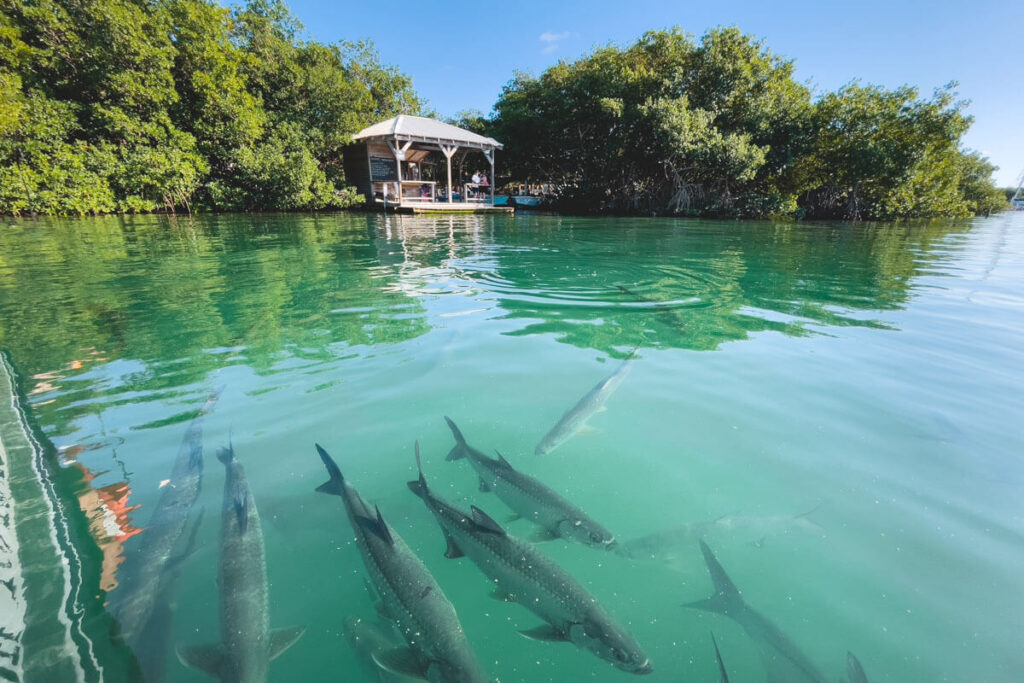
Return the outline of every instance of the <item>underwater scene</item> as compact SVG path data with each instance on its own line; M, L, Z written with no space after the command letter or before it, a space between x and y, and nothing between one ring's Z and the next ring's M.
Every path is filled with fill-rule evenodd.
M14 220L0 234L1 456L10 482L0 501L19 572L0 575L11 596L0 631L0 679L35 681L629 681L786 682L1019 681L1024 662L1019 642L1024 629L1024 431L1024 212L952 223L788 223L570 217L524 213L513 216L280 215Z

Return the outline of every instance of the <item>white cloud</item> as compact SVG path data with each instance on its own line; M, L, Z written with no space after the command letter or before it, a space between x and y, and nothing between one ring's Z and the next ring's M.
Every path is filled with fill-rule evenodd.
M560 42L568 38L570 34L568 31L557 33L546 31L539 36L539 40L545 44L541 51L545 53L549 53L558 49Z

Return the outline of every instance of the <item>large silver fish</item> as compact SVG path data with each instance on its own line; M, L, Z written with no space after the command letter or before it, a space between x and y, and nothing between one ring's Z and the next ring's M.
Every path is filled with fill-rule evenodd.
M220 388L209 396L199 413L191 422L180 445L169 479L161 488L161 493L147 525L139 536L136 551L128 556L119 572L119 586L110 596L110 611L118 622L121 636L133 651L141 652L145 649L141 641L160 596L168 593L167 571L175 554L175 548L184 530L192 507L200 491L203 467L202 437L204 416L212 410L220 394Z
M626 376L630 367L630 362L635 350L627 359L620 364L616 371L598 383L569 410L560 419L544 436L535 448L535 455L544 455L551 452L578 432L592 415L603 407L605 403Z
M444 417L457 442L446 458L451 461L467 458L479 476L481 491L494 491L496 495L520 516L541 526L549 537L561 537L602 549L614 549L616 545L613 535L579 508L539 481L514 469L499 453L497 460L468 445L460 430L450 418Z
M538 640L571 642L625 671L645 675L652 671L650 661L627 631L616 622L583 587L577 580L529 544L510 536L492 519L474 506L468 515L435 495L428 486L421 467L418 445L416 451L419 479L408 483L409 488L422 499L437 519L447 540L446 558L468 556L494 584L502 598L516 601L542 618L547 624L521 633Z
M264 545L259 515L242 466L235 457L232 446L218 450L217 458L225 465L225 481L221 520L220 553L218 572L221 642L209 645L194 646L178 649L178 656L185 665L202 671L226 683L262 683L267 680L269 663L295 643L305 630L301 626L271 631L269 627L269 600Z
M400 537L384 521L379 510L370 508L352 486L348 484L337 465L327 452L318 444L316 448L330 476L329 480L317 488L318 492L337 495L342 498L349 520L356 535L356 541L374 588L380 596L384 613L396 623L409 646L371 654L379 666L395 673L426 679L434 683L484 683L487 679L466 638L454 608L431 574Z
M172 646L174 606L174 587L182 567L195 550L198 531L202 521L203 511L201 510L193 525L185 548L169 562L160 585L158 596L146 625L133 652L139 667L141 678L145 683L161 683L165 680L168 656L173 650Z
M690 557L693 542L718 534L740 535L747 538L760 547L768 537L800 531L823 536L825 531L809 517L819 509L820 505L808 511L795 515L757 515L727 514L712 520L684 523L664 530L623 541L618 549L618 553L634 559L659 560L674 564L679 560Z
M827 679L801 649L773 623L747 604L706 543L700 540L700 547L714 586L714 594L709 598L689 604L688 606L725 615L737 622L757 644L767 672L767 678L770 683L829 683Z

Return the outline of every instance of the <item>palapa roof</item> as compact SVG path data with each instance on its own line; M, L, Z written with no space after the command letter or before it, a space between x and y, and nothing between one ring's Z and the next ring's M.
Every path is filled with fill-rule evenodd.
M376 139L383 140L395 139L406 141L445 144L482 149L504 148L502 144L492 138L483 136L461 128L430 118L405 115L400 115L368 127L353 136L355 141Z

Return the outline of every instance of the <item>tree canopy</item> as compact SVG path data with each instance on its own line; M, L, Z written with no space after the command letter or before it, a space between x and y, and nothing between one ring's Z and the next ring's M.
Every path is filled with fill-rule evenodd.
M950 84L926 99L910 86L892 90L853 83L815 99L809 88L793 79L793 63L772 53L763 43L735 28L717 28L697 40L679 30L649 32L629 48L603 47L573 63L560 62L535 78L518 73L503 90L487 127L507 145L504 166L515 179L545 181L560 186L559 202L572 210L741 216L786 215L876 219L965 215L1001 208L1006 204L990 182L993 168L983 157L962 149L959 141L971 123Z
M341 152L359 129L400 113L424 113L409 77L386 65L367 41L326 44L302 39L302 27L281 0L257 0L227 8L208 0L0 0L0 213L76 214L189 210L311 210L349 206L362 200L345 182ZM971 122L951 83L925 98L913 87L889 89L853 82L835 92L817 93L794 79L794 63L771 52L764 43L734 28L717 28L698 39L678 29L648 32L630 47L605 46L572 63L560 62L536 78L518 73L505 87L490 116L463 111L457 123L505 142L500 167L515 181L541 181L559 187L559 206L578 212L881 219L970 215L1006 207L1005 196L991 184L992 165L960 143Z
M316 209L348 206L358 199L345 185L340 152L354 132L382 118L422 110L408 77L382 64L371 44L363 43L324 44L300 39L301 26L280 0L255 0L229 9L204 0L0 0L0 213L75 214L189 209L193 206L216 210Z

